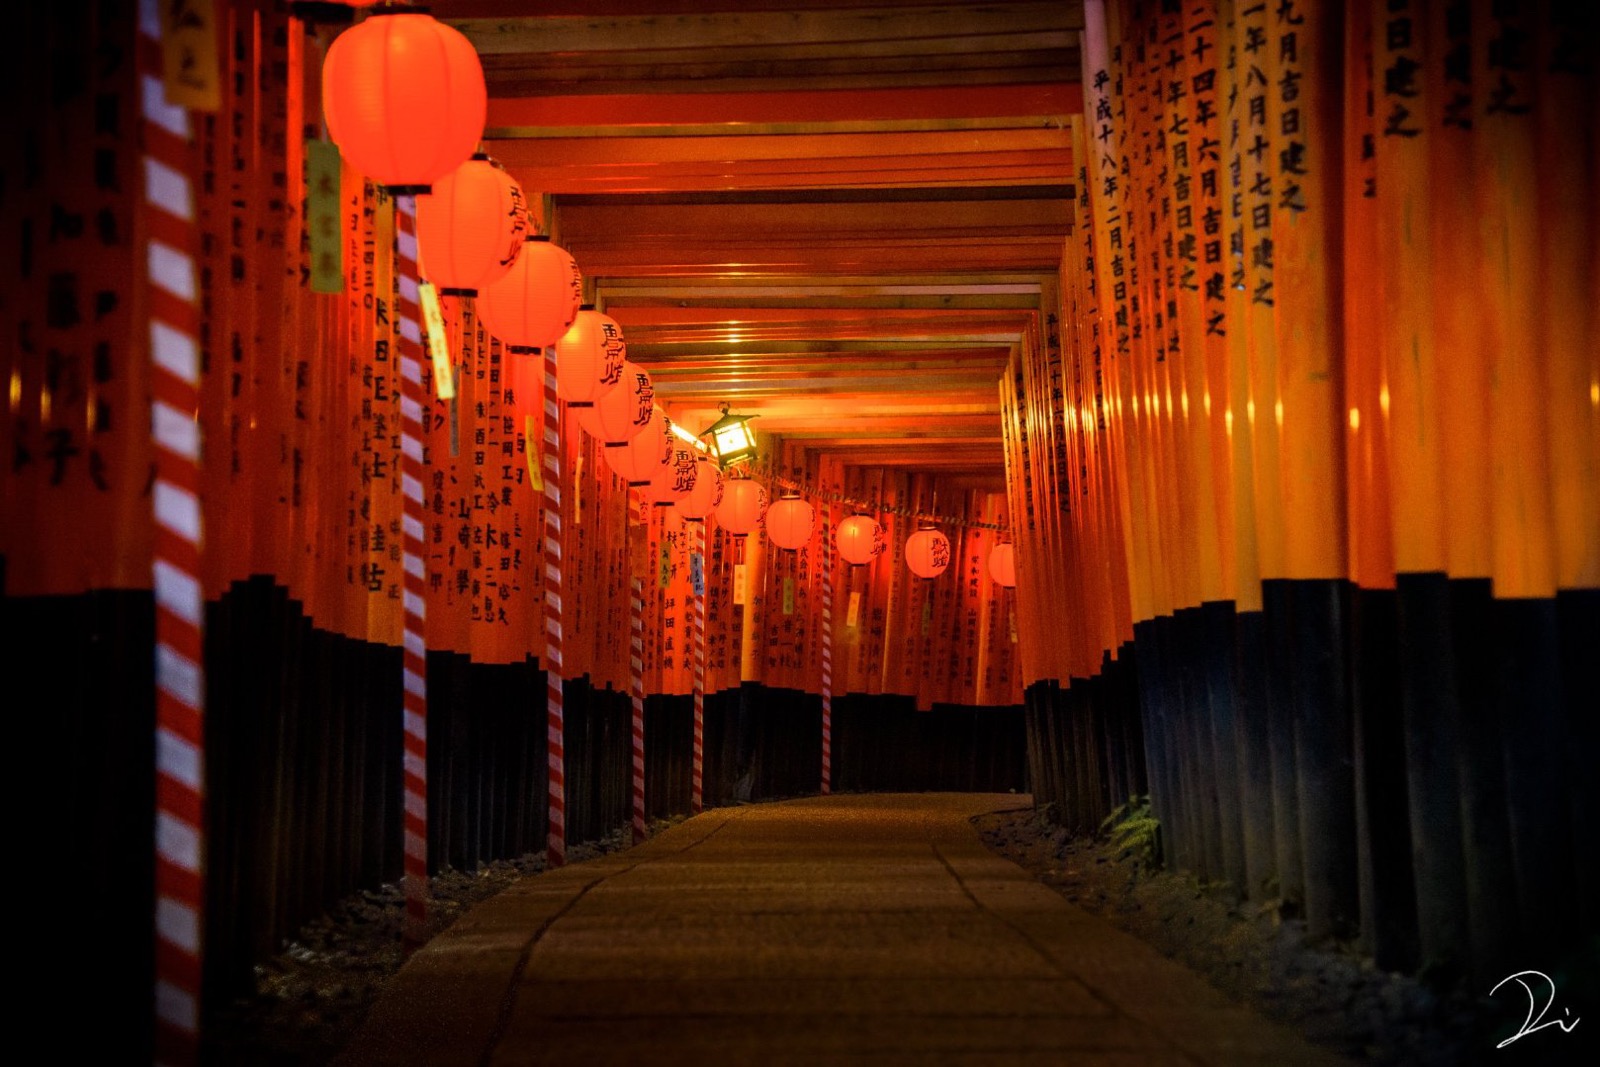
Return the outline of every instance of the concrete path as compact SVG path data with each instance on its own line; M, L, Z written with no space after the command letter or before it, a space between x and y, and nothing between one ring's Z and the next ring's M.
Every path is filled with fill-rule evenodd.
M528 879L473 910L416 955L395 978L338 1064L343 1067L556 1064L885 1064L1260 1065L1305 1067L1346 1062L1308 1046L1288 1030L1232 1005L1199 978L1149 947L1077 908L983 846L969 820L974 815L1027 803L1014 795L929 794L829 797L710 811L628 851Z

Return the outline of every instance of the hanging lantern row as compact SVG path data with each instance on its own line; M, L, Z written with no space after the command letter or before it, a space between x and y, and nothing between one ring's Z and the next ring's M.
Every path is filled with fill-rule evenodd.
M713 506L722 529L737 537L745 537L764 523L768 539L779 549L796 550L808 543L815 526L815 507L796 492L788 492L768 507L766 487L751 478L736 478L724 484L719 479L714 490L706 489L707 498L715 491L722 504ZM882 526L868 515L855 515L842 520L833 534L841 558L851 565L867 565L888 548ZM932 579L945 572L953 558L949 538L941 531L927 526L916 531L907 540L904 554L908 567L921 578ZM1014 547L1008 541L992 548L988 564L991 579L1007 589L1015 585ZM674 458L660 462L657 478L650 483L655 502L663 505L663 479L684 476L683 471L690 461L685 448L669 444L667 453L678 452ZM716 474L716 466L706 457L697 457L701 475ZM700 519L709 512L698 507L682 512L685 518ZM689 474L689 487L679 499L693 498L696 479Z
M715 465L679 438L668 415L659 406L653 406L645 426L626 440L610 441L591 431L591 435L602 439L602 454L608 467L631 488L641 490L652 504L662 507L681 507L679 514L692 521L700 521L717 509L722 499L722 478Z
M780 473L771 465L749 468L750 477L763 478L786 490L793 490L814 501L838 504L860 511L899 517L920 522L1009 533L1012 529L1008 524L983 521L920 511L913 508L885 506L876 502L849 497L841 492L822 490L808 482Z
M767 535L779 548L796 549L810 540L816 509L802 495L865 508L866 504L795 483L768 512L765 487L746 477L724 487L719 469L752 459L757 451L749 417L722 407L722 417L698 435L710 459L680 442L669 417L655 405L649 373L626 359L626 345L616 322L581 303L582 277L573 257L544 236L530 233L524 193L514 179L485 155L474 153L486 121L487 91L480 59L465 35L418 10L386 6L340 35L329 49L323 71L323 101L329 134L351 165L395 195L417 195L418 251L424 274L447 296L476 297L479 319L512 353L532 354L557 345L557 393L579 412L580 425L603 443L608 466L660 506L684 506L683 515L695 520L715 511L725 530L745 537L766 519ZM841 557L852 564L867 563L886 548L880 524L864 515L843 521L835 535ZM913 572L930 579L949 567L949 539L937 529L920 529L907 540L906 559ZM1002 585L1015 584L1012 546L1002 544L990 556L990 575ZM955 522L960 525L1000 530L996 523ZM925 519L904 509L887 509L890 514Z
M616 432L632 434L624 439L608 439L603 420L608 410L621 419L624 405L602 398L601 404L580 411L580 421L591 435L603 441L602 453L610 469L657 507L681 507L680 516L696 522L715 512L722 529L741 539L764 525L768 539L779 549L798 550L809 541L815 528L816 507L792 489L769 506L766 487L747 476L724 482L715 461L690 449L666 413L652 402L646 418L636 426L631 422ZM833 536L841 558L851 565L867 565L888 548L882 526L869 515L853 515L841 521ZM906 542L905 559L912 572L925 579L936 578L947 569L953 556L947 534L926 526L913 533ZM1015 586L1014 548L1009 542L992 549L988 566L991 579L1005 588ZM649 387L648 373L627 364L623 377L633 376L635 393ZM628 396L620 389L609 395Z

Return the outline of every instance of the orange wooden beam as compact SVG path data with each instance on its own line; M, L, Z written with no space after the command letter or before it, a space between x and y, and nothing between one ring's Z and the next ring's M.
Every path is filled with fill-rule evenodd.
M608 94L496 98L489 101L487 126L491 136L499 137L506 128L533 128L783 123L972 118L1082 114L1083 104L1081 85L1057 82L972 88L932 87L923 88L721 93Z

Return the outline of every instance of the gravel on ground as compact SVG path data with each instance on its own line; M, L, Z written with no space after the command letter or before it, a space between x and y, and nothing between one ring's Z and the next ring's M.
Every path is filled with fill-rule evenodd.
M384 985L406 960L402 937L406 905L399 885L388 884L348 897L327 914L307 924L279 955L256 967L256 990L219 1009L207 1024L205 1042L205 1062L232 1067L321 1067L343 1048L375 1002ZM545 870L545 854L539 853L484 865L474 872L446 869L431 879L427 940L439 934L469 909L525 877ZM568 862L578 862L631 847L631 828L620 827L598 841L568 846ZM651 834L683 820L681 816L652 823Z
M987 846L1027 869L1074 904L1134 934L1201 975L1227 996L1268 1016L1296 1027L1308 1040L1368 1064L1399 1067L1453 1067L1460 1064L1563 1063L1580 1054L1578 1041L1556 1033L1538 1033L1502 1051L1494 1046L1521 1018L1519 1007L1456 989L1437 990L1415 977L1382 971L1352 944L1311 944L1303 922L1277 904L1241 901L1229 885L1203 884L1188 873L1151 869L1137 857L1102 840L1071 835L1039 811L1021 810L981 816L974 821Z

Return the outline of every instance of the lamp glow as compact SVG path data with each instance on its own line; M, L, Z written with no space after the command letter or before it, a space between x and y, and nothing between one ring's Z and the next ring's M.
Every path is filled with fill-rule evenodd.
M723 468L753 457L756 452L755 434L748 424L755 416L730 414L729 405L723 404L720 408L723 416L699 435L709 445L709 452Z

